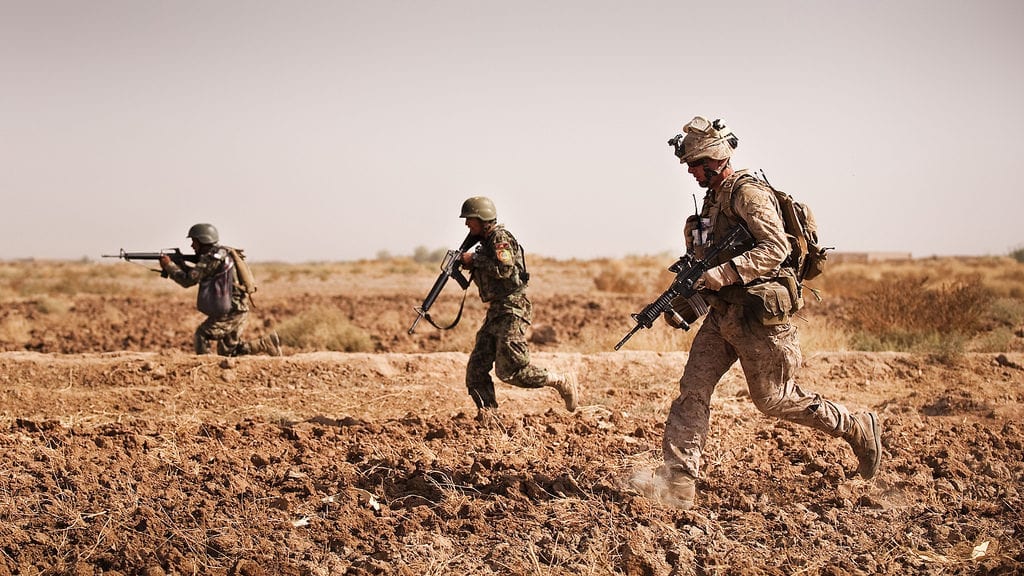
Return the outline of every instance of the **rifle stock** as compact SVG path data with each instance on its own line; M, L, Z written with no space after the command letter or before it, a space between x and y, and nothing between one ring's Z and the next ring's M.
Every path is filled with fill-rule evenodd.
M461 254L480 241L478 237L468 234L458 249L447 251L441 263L441 272L420 306L413 309L417 312L417 316L409 329L408 334L413 334L416 327L420 320L426 318L429 323L439 329L445 330L454 327L461 317L462 309L461 305L458 315L451 325L444 327L439 326L431 319L429 311L449 279L454 278L463 290L468 290L471 281L462 273L461 264Z
M742 226L737 226L728 232L722 242L717 242L707 251L703 260L696 260L688 255L681 258L668 269L676 273L676 277L668 289L653 302L644 307L643 311L630 315L637 324L615 345L614 350L619 350L632 336L642 328L651 328L656 320L665 312L671 309L671 302L679 296L690 299L699 296L694 286L699 278L711 267L710 263L724 250L751 239L749 232ZM689 330L689 324L677 314L674 319L685 330Z

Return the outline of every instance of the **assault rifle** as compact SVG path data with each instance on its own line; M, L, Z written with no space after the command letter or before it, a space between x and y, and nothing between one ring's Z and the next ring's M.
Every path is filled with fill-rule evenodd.
M407 333L412 335L420 320L424 318L433 326L441 330L446 330L454 327L460 321L465 301L465 293L455 320L448 327L442 327L436 324L430 316L429 311L449 279L453 278L464 291L469 289L470 281L462 272L461 255L480 240L480 238L469 233L457 250L447 250L440 267L441 271L433 286L420 306L413 309L417 312L417 316Z
M127 252L121 248L118 255L101 255L105 258L118 258L129 262L136 261L159 260L161 256L167 255L178 267L185 267L186 262L194 264L198 262L199 255L193 254L183 254L179 248L163 249L157 252ZM159 272L163 277L167 277L167 273L162 270L152 270L155 272Z
M712 267L711 263L722 251L750 240L751 236L743 226L735 226L720 242L716 242L707 249L703 260L697 260L689 253L669 267L669 271L676 273L676 277L668 289L639 313L630 315L637 324L615 345L614 350L619 350L640 328L651 328L653 324L664 312L672 310L673 320L685 330L689 330L689 323L673 310L671 304L674 299L681 296L688 299L699 317L707 312L707 307L694 286L703 273Z

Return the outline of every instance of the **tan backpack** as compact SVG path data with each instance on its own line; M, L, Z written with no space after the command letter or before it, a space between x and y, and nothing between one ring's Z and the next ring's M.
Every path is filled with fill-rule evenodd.
M790 256L783 262L783 266L793 267L798 282L816 278L825 271L828 259L827 252L835 247L822 247L819 241L816 221L810 207L803 203L797 201L789 194L777 189L771 185L761 169L759 177L753 174L742 174L733 185L734 190L743 180L751 178L768 187L775 195L778 202L786 233L790 241L791 247Z
M255 279L245 260L244 251L240 249L224 246L231 256L235 263L235 267L237 271L238 286L249 298L251 303L251 295L257 291L257 287Z

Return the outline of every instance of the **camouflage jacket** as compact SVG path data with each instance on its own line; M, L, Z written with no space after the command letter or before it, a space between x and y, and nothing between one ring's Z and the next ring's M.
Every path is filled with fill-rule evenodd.
M744 285L756 280L776 278L779 274L780 266L789 255L790 247L776 197L772 191L755 178L741 178L750 171L742 170L733 173L717 187L709 190L704 199L701 216L708 223L711 232L708 242L713 244L716 238L723 238L734 226L743 223L753 238L753 245L738 251L720 254L716 265L731 260ZM686 239L689 249L693 238L688 235ZM701 251L697 249L698 258Z
M226 268L230 269L232 286L231 303L231 312L245 312L249 310L248 299L237 278L237 269L227 248L216 244L207 252L199 256L196 266L182 268L171 262L167 276L180 285L187 288L199 283L201 292L207 283L212 283Z
M488 316L509 313L528 319L531 306L525 292L529 276L526 270L525 257L521 246L512 234L501 225L495 225L481 241L475 252L471 266L473 280L476 284L482 301L489 304Z

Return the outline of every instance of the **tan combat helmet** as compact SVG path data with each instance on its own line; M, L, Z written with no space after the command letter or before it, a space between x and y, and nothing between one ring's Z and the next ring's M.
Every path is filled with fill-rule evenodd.
M467 218L474 217L486 222L496 220L497 217L495 205L489 198L481 196L468 198L462 205L460 218Z
M697 116L683 127L684 134L678 134L667 143L675 148L675 153L682 163L688 163L707 158L718 160L726 160L730 158L734 150L738 145L738 139L732 131L719 119L710 122L703 117Z
M219 235L217 230L212 224L204 223L199 223L194 225L190 228L186 237L196 240L201 244L217 244L219 240Z

